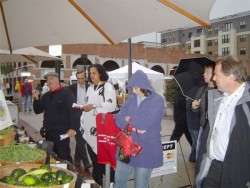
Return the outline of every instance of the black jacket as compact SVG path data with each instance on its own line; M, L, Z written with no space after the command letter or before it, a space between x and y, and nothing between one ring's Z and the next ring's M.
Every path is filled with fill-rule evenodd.
M180 123L185 123L187 122L186 117L186 97L182 95L181 91L179 89L178 91L175 98L174 103L174 115L173 113L174 117L174 121Z
M40 100L34 100L33 105L34 112L37 114L43 113L44 111L44 118L43 125L46 130L58 130L67 132L70 128L71 129L77 130L77 123L76 112L77 111L72 108L72 104L75 102L75 98L71 91L67 88L64 87L58 91L54 92L48 92L43 95Z
M75 97L75 101L73 102L77 103L77 90L78 86L77 88L77 83L75 83L71 85L67 88L71 91L72 91L72 92ZM82 111L80 110L75 110L76 112L75 111L77 118L78 121L79 120L78 122L77 120L77 124L78 129L79 131L80 126L80 118L82 114ZM88 87L90 85L86 84L85 85L85 86L86 92Z

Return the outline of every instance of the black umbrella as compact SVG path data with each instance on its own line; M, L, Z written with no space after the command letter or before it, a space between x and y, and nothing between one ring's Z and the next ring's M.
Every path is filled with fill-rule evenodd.
M205 84L203 76L204 70L204 65L214 63L216 63L206 57L202 57L200 58L182 59L179 64L173 76L177 82L184 96L193 100L200 86L204 85Z

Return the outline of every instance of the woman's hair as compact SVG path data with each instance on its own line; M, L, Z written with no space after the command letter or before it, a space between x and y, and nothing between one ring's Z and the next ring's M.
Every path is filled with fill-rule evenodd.
M89 66L88 71L88 79L91 84L92 82L90 78L90 69L93 67L95 67L98 72L100 75L100 80L103 81L107 81L109 79L109 75L107 73L105 69L102 65L98 64L93 64Z
M151 93L151 91L144 89L140 88L140 90L144 95L145 96L149 96Z
M225 76L229 76L231 74L235 76L236 81L238 81L240 83L246 81L247 77L247 74L246 67L243 62L239 58L232 56L225 56L227 57L219 58L217 59L216 64L221 64L221 69Z

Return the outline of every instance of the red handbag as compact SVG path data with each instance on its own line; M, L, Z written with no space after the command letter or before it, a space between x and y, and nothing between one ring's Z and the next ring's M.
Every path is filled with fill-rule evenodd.
M140 144L132 141L132 137L130 132L128 132L128 125L129 127L128 123L125 128L117 134L114 140L114 143L119 147L124 150L124 154L127 155L135 157L139 155L142 152L143 146ZM138 138L139 136L137 132Z

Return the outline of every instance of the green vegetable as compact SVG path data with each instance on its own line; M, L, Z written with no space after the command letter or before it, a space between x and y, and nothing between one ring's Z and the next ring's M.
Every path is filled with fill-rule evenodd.
M11 178L10 176L6 178L6 182L5 183L12 185L14 185L16 183L16 179L12 177Z
M45 158L46 156L46 152L42 150L35 148L30 147L28 144L16 143L14 142L2 147L0 147L0 161L9 162L28 162L40 160Z
M23 175L27 173L26 172L25 170L21 168L18 168L13 171L12 172L10 176L16 179L16 180Z
M0 135L6 135L15 134L15 133L12 127L7 127L7 128L0 130Z
M30 172L38 169L39 168L34 168L36 167L32 168L31 167Z
M49 182L48 185L50 186L59 185L59 182L55 179L52 178Z
M50 172L47 172L43 174L40 179L43 181L48 182L49 182L50 179L52 179L52 176Z
M65 184L70 182L73 178L73 176L68 174L62 179L61 184Z
M57 181L61 181L67 174L64 170L58 170L56 173L56 179Z
M48 183L43 181L41 181L37 183L33 186L38 187L47 187L48 185Z
M42 175L48 172L48 170L44 169L36 169L38 170L34 170L27 173L18 178L18 181L22 181L25 176L32 175L36 175L37 176Z
M56 172L51 172L51 174L52 178L56 179Z
M40 169L45 169L50 172L52 171L52 169L48 164L44 164L40 166Z
M32 186L39 182L39 180L36 176L32 175L29 175L25 176L22 180L22 182L27 186Z

